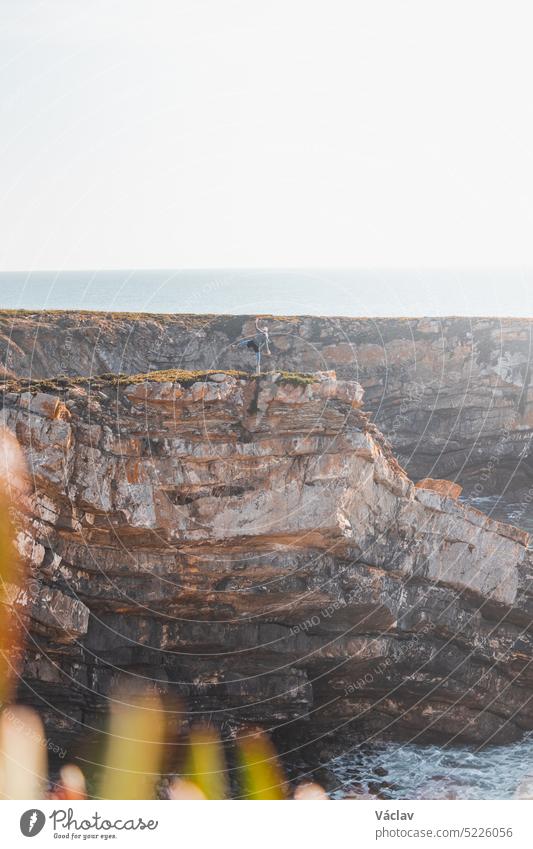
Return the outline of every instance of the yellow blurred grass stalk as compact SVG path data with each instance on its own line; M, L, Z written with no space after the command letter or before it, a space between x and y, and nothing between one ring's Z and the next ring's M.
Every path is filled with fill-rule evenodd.
M185 768L186 779L197 787L206 799L223 799L227 797L228 793L226 764L223 750L218 736L213 729L203 726L191 729L188 753Z
M240 767L240 777L243 790L241 798L255 800L279 800L287 798L286 789L286 782L273 746L264 733L258 732L242 734L238 740L238 751Z
M165 731L165 722L160 700L156 695L124 696L123 702L117 694L112 702L106 752L98 794L101 798L112 799L151 799L155 797L156 788L161 772Z

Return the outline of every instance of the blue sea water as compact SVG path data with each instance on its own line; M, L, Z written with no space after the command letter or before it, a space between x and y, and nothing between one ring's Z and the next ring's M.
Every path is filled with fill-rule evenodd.
M527 735L523 740L512 744L478 749L474 746L456 746L444 747L411 743L396 743L378 744L359 751L355 749L335 759L328 765L336 780L331 795L335 798L345 798L364 794L379 795L393 799L512 799L526 792L533 793L533 740Z
M330 270L202 269L196 270L128 270L0 272L0 308L40 310L49 309L79 309L109 311L138 311L172 313L261 313L357 316L483 315L504 316L533 316L533 271L456 271Z

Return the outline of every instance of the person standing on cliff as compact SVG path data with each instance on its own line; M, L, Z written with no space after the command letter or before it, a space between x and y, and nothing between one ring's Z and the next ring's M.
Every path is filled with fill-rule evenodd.
M256 356L256 375L261 375L261 354L263 350L266 356L271 356L269 344L269 330L267 325L260 326L258 317L255 321L256 335L250 338L245 338L237 343L237 347L246 347L254 351Z

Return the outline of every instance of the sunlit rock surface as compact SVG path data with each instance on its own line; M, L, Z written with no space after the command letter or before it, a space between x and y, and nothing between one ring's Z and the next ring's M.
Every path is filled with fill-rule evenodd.
M183 702L194 719L205 717L231 731L241 723L259 722L283 740L335 731L495 742L513 738L533 725L531 562L527 534L431 489L416 488L396 460L388 443L363 410L362 386L325 371L306 378L274 374L255 379L218 371L200 378L106 379L84 384L50 383L47 390L9 390L3 397L3 420L26 451L33 483L18 544L32 572L28 587L14 594L17 610L29 627L21 698L39 705L49 726L66 739L98 725L114 682L124 676L135 686L145 681Z

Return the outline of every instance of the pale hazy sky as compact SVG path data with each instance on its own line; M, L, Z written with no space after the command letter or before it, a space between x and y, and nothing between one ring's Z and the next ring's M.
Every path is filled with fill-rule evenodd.
M382 267L533 267L533 96L532 5L525 0L142 0L0 0L0 269L70 268L323 266Z

